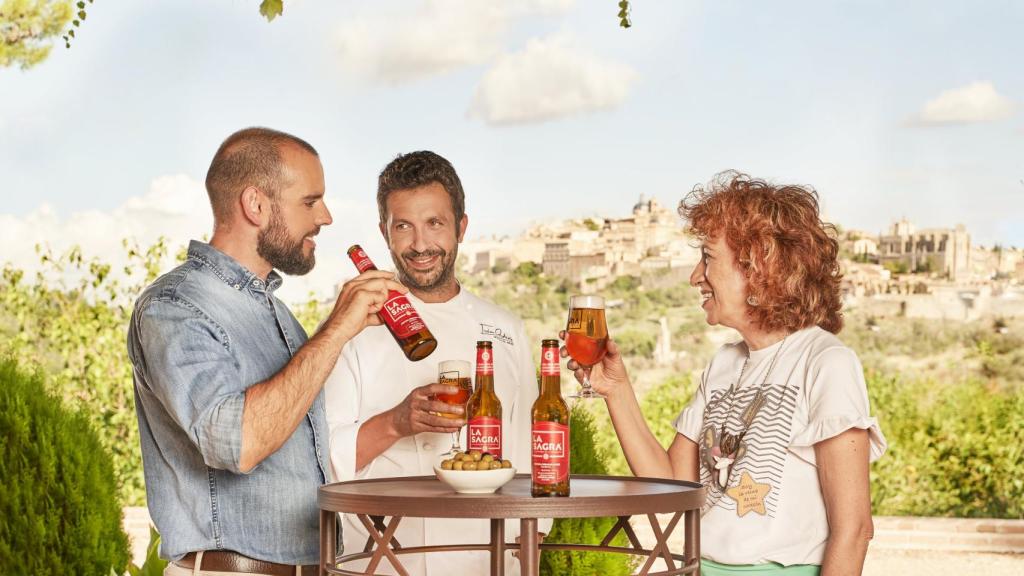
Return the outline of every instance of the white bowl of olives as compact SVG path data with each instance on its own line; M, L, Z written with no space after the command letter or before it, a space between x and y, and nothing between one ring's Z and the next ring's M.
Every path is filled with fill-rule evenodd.
M488 453L483 453L475 450L467 452L460 452L451 457L444 460L434 468L435 473L440 480L450 486L458 493L471 494L485 494L494 492L513 478L516 471L509 460L501 460Z

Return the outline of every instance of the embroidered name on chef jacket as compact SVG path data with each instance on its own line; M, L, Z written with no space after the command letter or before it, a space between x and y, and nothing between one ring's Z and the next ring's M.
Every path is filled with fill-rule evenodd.
M489 336L495 339L510 345L514 345L513 338L502 329L488 324L481 323L481 335Z

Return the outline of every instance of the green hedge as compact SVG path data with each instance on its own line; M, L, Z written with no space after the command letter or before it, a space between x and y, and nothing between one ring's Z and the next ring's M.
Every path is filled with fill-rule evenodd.
M545 576L570 575L618 576L631 574L636 561L633 556L623 554L569 551L543 551L540 560L540 573ZM572 410L570 418L570 466L572 474L608 474L605 453L597 448L594 441L597 433L593 417L587 409L577 406ZM568 518L556 520L546 542L554 543L599 544L615 523L617 519L610 517L596 518ZM628 542L621 532L611 543L617 546L627 546Z
M663 446L667 449L677 434L672 423L686 405L690 402L695 388L690 378L684 375L676 375L668 378L652 388L640 399L641 410L650 429ZM605 461L609 474L631 476L630 471L612 425L604 401L587 405L594 415L593 424L596 429L595 436L596 448L606 456Z
M0 360L0 499L0 574L64 574L105 576L125 573L129 558L127 537L121 527L121 509L110 455L103 447L85 415L67 408L60 399L47 391L41 375L23 372L12 359Z
M975 380L947 383L924 380L905 380L869 372L867 380L872 406L890 446L887 454L873 465L871 476L873 506L875 514L965 517L1024 518L1024 386L1003 390Z

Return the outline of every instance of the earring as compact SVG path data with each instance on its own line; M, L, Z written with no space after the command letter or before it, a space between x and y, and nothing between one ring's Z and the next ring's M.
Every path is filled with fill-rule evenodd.
M753 307L759 306L759 302L757 298L753 296L749 296L746 300L747 304Z

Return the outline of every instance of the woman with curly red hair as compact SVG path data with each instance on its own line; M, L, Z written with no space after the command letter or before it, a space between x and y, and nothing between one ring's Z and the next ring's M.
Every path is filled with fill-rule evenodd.
M672 478L699 482L707 489L701 528L702 574L708 576L732 574L837 575L860 574L872 531L869 488L869 463L882 454L887 446L875 419L871 417L863 372L856 354L835 336L842 328L838 247L832 226L821 221L816 192L800 186L777 186L728 171L705 187L696 187L680 204L679 213L687 220L689 232L701 243L702 256L689 280L700 291L707 322L736 329L742 340L722 347L706 367L692 401L673 422L678 434L665 451L645 422L617 346L610 341L607 356L590 374L593 388L605 396L612 422L631 469L636 476ZM568 366L582 379L582 372L572 360Z

